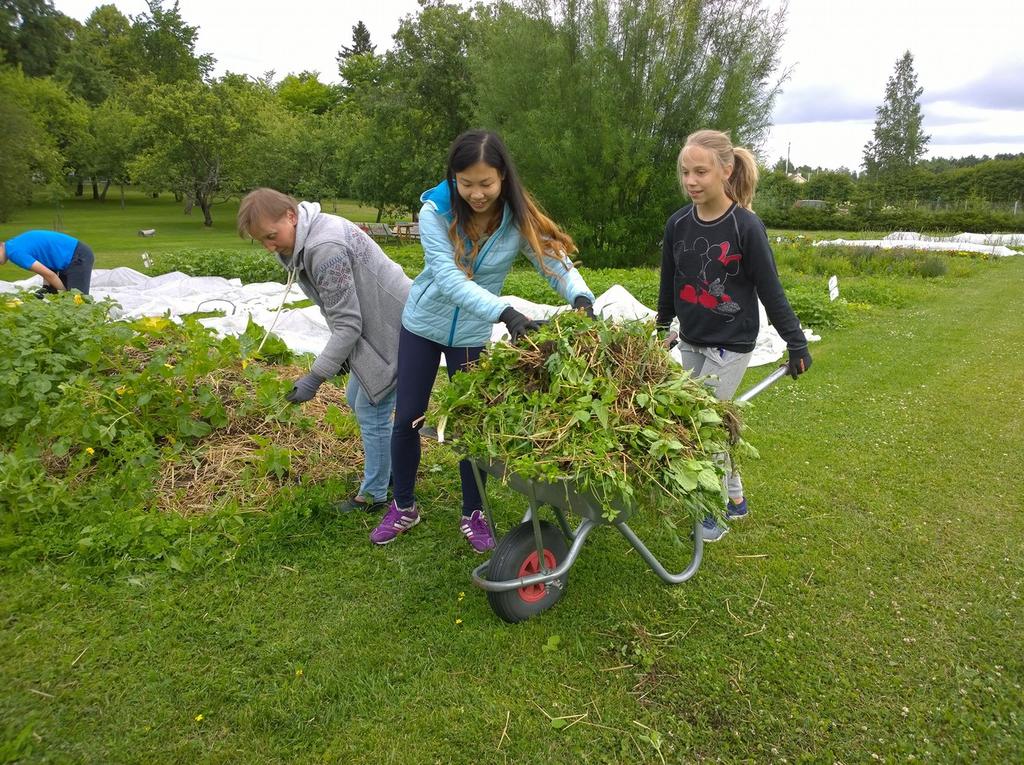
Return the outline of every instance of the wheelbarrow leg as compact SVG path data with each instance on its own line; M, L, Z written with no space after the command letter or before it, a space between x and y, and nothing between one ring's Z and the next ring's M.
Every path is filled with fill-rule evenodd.
M490 528L493 536L496 528L494 524L493 515L486 494L483 478L480 470L475 461L470 460L471 471L478 489L481 500L483 512Z
M616 521L615 525L657 575L668 584L679 584L688 580L695 574L701 563L703 551L703 539L701 531L701 520L694 520L694 551L689 565L680 574L673 574L667 571L664 567L629 527L624 521Z
M545 547L545 543L543 538L539 515L540 504L536 496L535 486L531 481L530 488L529 502L530 508L530 521L532 525L533 533L538 559L539 569L538 573L542 575L546 575L550 573L551 569L547 566L547 557L544 553Z

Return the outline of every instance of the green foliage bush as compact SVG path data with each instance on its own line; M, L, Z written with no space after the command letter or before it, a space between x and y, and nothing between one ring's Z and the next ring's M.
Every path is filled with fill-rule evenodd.
M185 249L170 253L161 253L153 255L153 264L149 270L150 275L158 275L178 271L191 276L218 276L229 279L239 278L244 284L266 282L283 282L287 276L285 270L271 254L261 249L254 249L247 251L223 249Z
M777 207L767 206L756 210L767 227L811 231L867 231L917 231L934 233L989 232L1024 232L1024 215L1016 215L995 213L985 210L952 210L938 211L910 208L880 209L860 208L847 212L809 208Z
M298 418L297 409L280 405L290 385L258 364L243 363L263 337L254 324L242 337L218 340L196 320L177 325L164 318L148 318L129 323L108 320L109 303L95 303L65 292L42 301L27 293L0 301L0 444L0 545L5 562L61 557L103 566L162 563L181 570L237 543L241 520L229 511L196 519L150 511L161 461L179 456L201 437L227 425L231 417L256 415L267 420ZM273 337L263 350L263 359L284 359L289 351ZM217 386L230 368L239 383L227 391Z
M804 327L816 330L844 327L848 320L848 306L846 300L840 298L834 301L830 300L826 286L814 286L806 284L798 284L785 287L789 302Z

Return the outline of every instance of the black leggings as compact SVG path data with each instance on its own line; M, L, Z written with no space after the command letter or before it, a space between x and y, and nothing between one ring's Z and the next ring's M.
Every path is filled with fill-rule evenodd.
M479 357L483 347L447 347L412 333L402 326L398 355L397 395L395 418L391 441L393 496L398 507L407 508L413 506L416 476L421 456L420 436L419 432L439 366L441 354L445 355L449 379ZM463 501L462 506L463 516L482 508L482 501L469 462L465 460L459 462Z

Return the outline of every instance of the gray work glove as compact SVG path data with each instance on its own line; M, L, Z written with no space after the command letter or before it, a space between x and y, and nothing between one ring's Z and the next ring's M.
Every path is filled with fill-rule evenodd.
M286 400L292 403L301 403L306 402L314 398L320 386L324 383L325 379L317 374L311 372L296 380L292 389L286 396Z

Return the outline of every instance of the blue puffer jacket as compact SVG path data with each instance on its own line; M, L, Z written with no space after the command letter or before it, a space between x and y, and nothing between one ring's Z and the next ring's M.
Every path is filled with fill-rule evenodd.
M544 274L531 247L515 225L510 208L506 205L500 226L485 242L476 258L471 279L456 265L453 246L447 235L452 216L449 182L443 181L435 187L423 193L419 222L425 262L424 269L414 280L402 317L403 324L410 332L446 346L469 347L485 345L491 336L492 326L510 303L499 297L506 277L518 253L522 252L560 295L571 305L579 295L594 301L594 296L567 256L559 264L548 257L545 262L554 275Z

